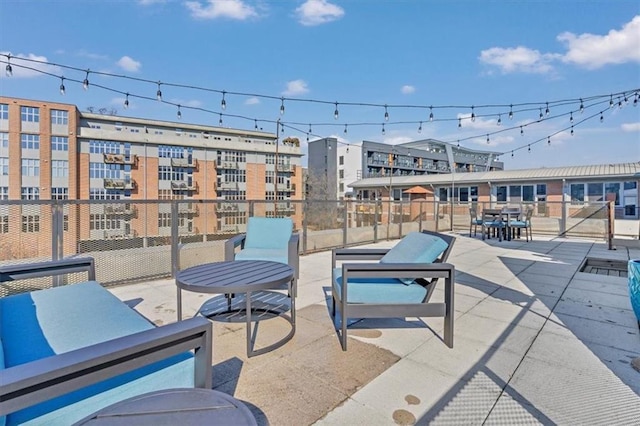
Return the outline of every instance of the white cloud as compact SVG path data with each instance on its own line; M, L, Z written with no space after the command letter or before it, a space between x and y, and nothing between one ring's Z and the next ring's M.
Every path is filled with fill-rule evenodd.
M12 78L32 78L44 75L40 71L59 75L63 73L58 66L48 64L46 57L33 54L18 54L14 56L9 52L3 51L0 54L5 55L12 55L10 61L12 68ZM4 68L7 66L4 63L2 67L3 69L0 78L5 78ZM21 60L21 58L29 59L29 61ZM22 66L31 68L32 69L23 68ZM37 62L30 62L32 61L39 61Z
M183 107L187 107L198 108L202 107L203 103L201 101L197 100L190 100L178 99L174 98L169 101L172 103L180 105Z
M260 104L260 100L256 97L250 97L243 103L246 105L255 105Z
M490 132L498 130L497 119L493 118L488 118L476 117L474 121L471 120L471 113L458 113L457 118L461 120L463 130L464 129L468 129L488 131Z
M328 23L339 19L344 16L344 9L337 5L331 3L326 0L307 0L300 6L295 11L300 24L307 26L313 26Z
M401 88L401 93L406 94L411 94L415 92L415 87L411 85L403 85Z
M514 138L512 136L500 135L494 135L489 137L489 142L488 144L486 136L472 139L471 140L472 143L486 147L495 147L501 145L509 144L514 142Z
M553 71L552 61L558 57L558 54L542 53L536 50L521 46L514 48L507 48L495 47L482 51L479 60L485 64L497 66L504 73L520 72L544 74Z
M410 142L415 140L415 138L407 136L391 136L383 138L384 143L392 145L395 145Z
M304 80L299 79L287 82L286 89L282 93L283 96L294 96L304 94L309 92L308 85Z
M640 122L636 122L638 123L625 123L621 125L622 130L626 132L640 132Z
M200 19L206 19L227 18L239 20L243 20L259 16L256 9L248 5L243 0L208 0L203 4L199 1L187 1L183 4L190 11L193 18Z
M117 61L118 66L126 71L133 72L137 72L139 71L141 67L141 63L135 60L128 56L124 56Z
M598 68L608 64L619 64L629 62L640 62L640 14L623 26L621 30L611 30L605 35L599 35L587 33L579 35L567 32L561 34L556 38L568 48L567 52L563 57L563 61L590 69Z

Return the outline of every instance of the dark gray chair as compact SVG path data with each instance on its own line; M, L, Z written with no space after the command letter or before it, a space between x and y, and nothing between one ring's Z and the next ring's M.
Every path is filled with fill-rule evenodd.
M445 318L444 341L449 347L453 347L453 319L455 270L453 265L445 263L455 242L455 237L430 231L411 232L403 238L392 249L363 248L333 249L332 254L332 315L335 324L336 313L340 312L340 340L343 351L347 349L347 323L349 318L431 317L440 315ZM445 303L434 303L430 301L439 278L445 279ZM378 262L352 262L378 260ZM339 267L336 262L343 262Z

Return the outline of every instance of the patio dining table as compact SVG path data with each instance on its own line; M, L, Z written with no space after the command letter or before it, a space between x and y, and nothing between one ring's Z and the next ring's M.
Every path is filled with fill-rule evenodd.
M512 232L510 224L511 220L519 220L519 219L523 211L518 207L504 207L502 208L491 208L483 209L482 215L484 222L487 215L491 217L493 221L500 221L504 224L505 234L505 238L508 242L512 237ZM490 235L487 236L490 238Z

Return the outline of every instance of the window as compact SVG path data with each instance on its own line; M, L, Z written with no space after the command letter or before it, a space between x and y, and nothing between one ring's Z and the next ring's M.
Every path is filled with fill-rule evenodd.
M0 102L0 120L8 120L9 112L9 108L8 104L1 104Z
M51 149L55 151L67 151L69 150L68 143L68 137L60 136L52 136L51 139Z
M21 109L21 118L22 122L39 122L39 108L35 107L22 106Z
M21 199L24 200L39 200L39 188L37 187L22 187L21 190Z
M39 149L39 135L35 134L21 134L21 145L22 149L35 149L35 150Z
M341 169L339 171L339 178L342 179L344 178L344 171L345 170Z
M462 187L460 188L459 189L459 202L468 202L469 200L469 188L467 187Z
M615 203L616 206L620 206L620 183L605 183L605 191L606 195L613 194L614 199ZM609 201L608 199L605 200Z
M51 124L66 125L68 125L68 111L62 110L51 110Z
M337 164L341 165L344 165L344 156L339 156L339 163Z
M584 202L584 184L571 184L570 188L570 192L571 200L573 204L582 203Z
M171 225L171 213L159 213L158 216L158 226L161 227L170 227Z
M52 178L61 178L68 177L69 171L69 166L67 160L51 160L51 168Z
M273 154L266 154L265 164L275 164L275 155Z
M25 233L27 232L32 233L40 231L40 219L38 215L22 215L22 232Z
M22 159L22 176L31 176L35 177L40 175L40 160L34 159Z
M89 199L94 200L118 200L122 198L122 193L118 190L112 190L101 188L91 188L90 191Z
M9 175L9 159L6 157L0 157L0 175L7 176Z
M117 131L121 131L123 126L122 122L115 122L114 124L116 132Z
M546 199L547 187L546 189L546 184L538 184L536 189L536 193L539 199L540 197L541 196L545 196Z
M470 191L471 201L473 202L477 202L478 200L478 187L476 186L472 186L471 188L470 186Z
M9 231L9 225L8 216L6 215L2 216L0 216L0 233L8 233Z
M90 214L89 219L90 230L120 229L121 228L120 224L121 220L117 216L109 214Z
M184 148L176 146L158 145L158 158L184 158Z
M522 187L519 185L516 186L512 185L510 186L509 187L509 193L510 201L514 202L518 202L521 200L522 194Z
M0 148L8 148L9 142L9 136L7 132L0 132Z
M448 200L448 188L439 188L439 198L440 202L447 202Z
M8 187L0 187L0 200L8 200Z
M496 189L496 198L497 202L507 202L507 186L497 186Z
M54 200L65 200L69 198L68 193L68 188L64 187L53 187L51 190L51 199Z
M534 186L532 185L523 185L522 188L522 201L527 202L534 202Z
M587 185L588 201L593 202L603 201L604 200L603 195L604 195L603 190L603 184L601 183L589 183Z
M122 150L121 144L119 142L109 141L89 140L89 153L95 153L120 154Z
M273 171L266 171L265 182L267 183L271 183L271 185L274 181L275 172Z
M116 164L110 164L90 162L89 167L90 178L109 179L122 179L123 172L120 165Z
M159 180L176 181L183 181L185 174L185 170L181 168L174 169L170 166L159 166L158 177Z

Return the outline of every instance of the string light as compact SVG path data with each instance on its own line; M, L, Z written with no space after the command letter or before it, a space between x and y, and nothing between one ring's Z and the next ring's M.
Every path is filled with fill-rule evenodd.
M473 105L471 108L472 113L471 111L471 121L474 122L475 122L475 118L474 107Z
M280 133L284 134L285 130L284 124L281 121L280 123L280 129L281 129Z
M486 141L487 144L490 144L490 141L489 134L487 134Z
M312 133L312 129L311 124L309 124L309 128L308 133Z
M382 124L382 128L381 132L383 136L384 135L386 134L385 126L383 122Z
M221 109L225 111L227 106L225 96L226 95L226 91L223 90L222 92Z
M59 88L60 94L65 96L66 90L64 83L64 77L61 77L61 82Z
M161 86L161 82L159 80L157 83L158 87L156 95L157 100L161 102L162 100L162 94L160 86Z
M571 126L571 131L570 133L572 137L574 134L574 126Z
M571 124L572 123L574 122L573 114L574 113L570 112L570 116L569 120Z
M12 67L10 63L11 56L10 53L7 57L8 62L5 68L6 75L7 77L11 77L13 76L13 72Z
M635 95L633 103L633 106L636 107L638 103L638 100L640 96L637 91L635 94Z
M384 116L385 121L388 121L389 120L389 116L387 108L387 106L385 103L384 107L385 111Z
M528 147L528 151L530 154L531 150L531 147L529 143Z
M219 126L223 126L223 122L222 115L223 114L219 113L219 123L218 121Z
M601 111L600 116L600 122L602 123L604 119L603 114Z
M457 140L457 148L460 148L460 142L461 141Z
M614 106L613 99L613 95L611 95L609 103L609 107L612 108Z
M514 156L514 152L512 149L511 154L512 159Z
M284 115L285 111L284 101L284 97L281 98L280 115Z
M542 120L543 118L542 108L540 108L539 113L539 120Z
M347 124L345 124L344 130L344 134L347 134Z
M618 106L621 110L623 106L623 105L622 101L620 97L618 97Z
M429 121L432 122L434 118L433 111L433 106L430 106L430 108Z
M421 133L422 129L422 120L421 122L420 120L419 125L417 132L420 133Z
M550 113L549 104L550 103L546 102L546 106L545 115L548 116L549 116Z
M584 111L584 106L582 98L580 100L580 105L579 107L580 113L581 115Z
M509 119L513 119L513 106L511 103L510 107L509 116L508 114Z
M338 102L335 102L335 106L334 117L335 120L338 120L339 117Z
M128 109L129 107L129 93L126 93L125 98L124 104L123 105L125 109Z
M462 126L462 121L460 117L458 119L458 128L461 128Z
M523 137L524 133L523 126L520 126L520 133Z
M254 129L257 130L258 130L258 128L257 119L254 119Z
M85 91L88 90L89 86L89 79L88 79L90 71L91 70L87 69L85 79L84 78L82 85L83 83L83 88Z
M181 106L179 105L176 107L178 108L177 113L177 117L179 120L182 119Z
M549 137L548 135L547 142L549 146L551 143L550 135Z
M499 126L501 126L502 122L501 118L501 114L499 114L497 122L498 127Z

